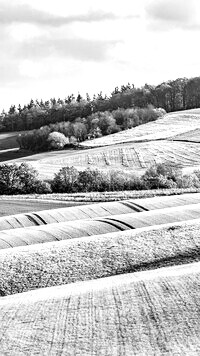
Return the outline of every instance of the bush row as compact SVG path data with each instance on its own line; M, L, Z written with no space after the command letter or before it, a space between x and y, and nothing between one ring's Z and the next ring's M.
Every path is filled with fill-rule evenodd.
M100 192L111 191L137 190L185 188L200 188L200 171L196 171L189 175L185 175L179 170L165 164L158 164L147 169L144 175L140 177L131 172L124 173L123 171L118 170L114 170L103 172L97 169L88 168L82 171L78 171L75 167L63 167L54 177L51 181L47 182L41 181L38 177L38 172L26 163L18 164L4 164L0 166L0 190L1 194L25 194L36 193L40 194L55 193L65 193L88 192L96 191Z

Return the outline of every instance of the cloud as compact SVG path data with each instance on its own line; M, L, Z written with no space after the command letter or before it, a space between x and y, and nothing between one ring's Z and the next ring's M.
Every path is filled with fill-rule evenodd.
M85 61L93 61L100 62L106 60L108 56L108 51L114 47L119 41L110 41L90 40L79 38L70 39L68 38L54 38L40 37L31 41L27 41L20 44L16 50L16 56L25 59L33 59L37 60L41 58L56 57L60 57L71 58L80 60Z
M168 29L176 27L184 29L192 28L195 24L195 0L186 1L184 0L152 0L146 8L146 14L147 20L150 20L151 24L156 25L160 25L160 27L164 26L164 28Z
M36 9L26 4L20 5L3 2L0 5L0 23L6 25L17 23L29 23L48 26L57 27L68 24L76 22L88 22L90 23L95 21L112 20L120 18L114 14L110 12L98 11L92 11L85 14L74 15L68 16L56 16L47 12ZM132 17L137 17L136 15Z

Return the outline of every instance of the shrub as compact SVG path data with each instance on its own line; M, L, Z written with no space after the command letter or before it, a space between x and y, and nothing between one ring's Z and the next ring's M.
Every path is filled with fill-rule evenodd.
M52 149L63 149L65 145L69 143L69 139L63 134L58 132L54 132L50 133L47 140L49 145L49 148Z
M4 164L0 166L0 188L1 194L13 194L18 193L20 192L20 188L18 172L18 166L15 164L12 165Z
M128 182L127 181L125 174L121 171L117 170L111 170L109 176L109 185L108 190L113 191L117 190L122 191L120 190L125 190Z
M78 182L78 190L81 191L85 192L96 191L104 191L108 189L109 181L109 179L108 174L102 172L97 169L91 169L89 168L85 170L80 172L79 171Z
M48 150L48 144L47 140L50 132L51 132L50 128L47 126L45 127L43 127L38 130L36 130L21 134L18 135L17 142L18 142L21 149L26 149L35 152L44 151Z
M198 177L198 172L196 175L195 172L189 175L187 174L183 175L177 179L177 187L180 188L199 188L200 186L200 180L199 182L200 174Z
M180 177L181 175L181 171L170 166L171 165L163 164L157 164L155 165L150 167L141 178L146 186L147 189L168 188L173 188L177 187L177 181Z
M27 164L22 162L19 166L15 164L7 165L9 164L4 164L0 166L0 188L1 194L18 194L39 193L50 193L51 189L48 184L39 180L37 171Z
M51 188L53 192L58 192L62 193L75 192L78 190L78 179L79 173L77 169L73 167L64 167L60 169L60 170L55 176L52 182L51 183Z

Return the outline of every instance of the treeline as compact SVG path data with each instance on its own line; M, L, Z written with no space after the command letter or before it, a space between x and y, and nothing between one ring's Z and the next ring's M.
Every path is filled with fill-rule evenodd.
M29 131L25 133L21 133L18 137L18 141L20 148L37 152L45 151L53 149L62 149L72 144L86 140L103 136L118 132L122 130L134 127L157 119L166 113L164 109L154 109L151 105L147 108L118 109L111 112L107 111L93 113L84 119L80 117L74 120L74 122L66 121L68 122L56 122L58 123L43 126L39 129Z
M189 175L183 175L181 171L164 164L158 164L147 169L144 175L140 177L136 176L134 173L114 170L104 172L97 169L91 169L89 168L79 172L75 167L64 167L55 175L53 179L47 182L41 181L38 177L38 172L28 165L23 162L21 165L11 164L12 165L4 164L0 166L0 190L1 194L27 194L36 193L40 194L55 193L65 193L88 192L96 191L97 192L113 191L136 190L140 190L186 188L200 188L200 171L196 171Z
M91 99L88 94L83 98L80 94L76 97L72 94L63 99L58 99L52 98L46 101L32 100L28 104L23 107L19 106L11 106L8 112L3 111L0 116L0 131L19 131L37 129L43 126L58 122L73 122L78 118L86 118L94 113L117 110L119 108L144 108L151 104L157 108L162 108L168 112L200 107L200 76L193 78L180 78L161 83L160 85L156 86L146 84L140 88L135 88L133 84L122 85L121 88L116 87L110 96L104 95L100 92Z

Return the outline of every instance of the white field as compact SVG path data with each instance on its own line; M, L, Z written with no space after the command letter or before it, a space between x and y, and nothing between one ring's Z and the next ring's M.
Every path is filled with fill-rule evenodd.
M35 289L83 281L143 270L150 270L155 268L192 262L199 260L198 252L200 248L200 219L193 221L174 223L173 227L169 224L165 224L161 227L157 225L133 230L123 231L107 234L90 236L57 242L51 242L40 245L25 246L0 251L0 295L6 295L19 293Z
M19 163L24 162L31 164L39 173L40 178L45 179L51 179L62 167L69 166L73 166L80 170L88 168L96 168L104 170L104 171L117 169L138 174L144 173L145 170L150 166L156 163L166 163L179 168L186 168L190 167L192 170L200 168L200 151L197 143L176 141L160 140L162 141L154 141L135 143L127 143L110 146L102 148L95 148L84 150L66 151L42 153L24 158L16 159L15 162ZM7 161L6 163L14 163L14 161Z
M199 355L200 349L200 334L199 315L200 310L199 293L200 262L188 265L171 267L145 272L141 272L63 286L43 289L1 298L0 303L0 327L1 354L9 356L18 355L71 355L95 356L132 355L144 356L167 355Z

